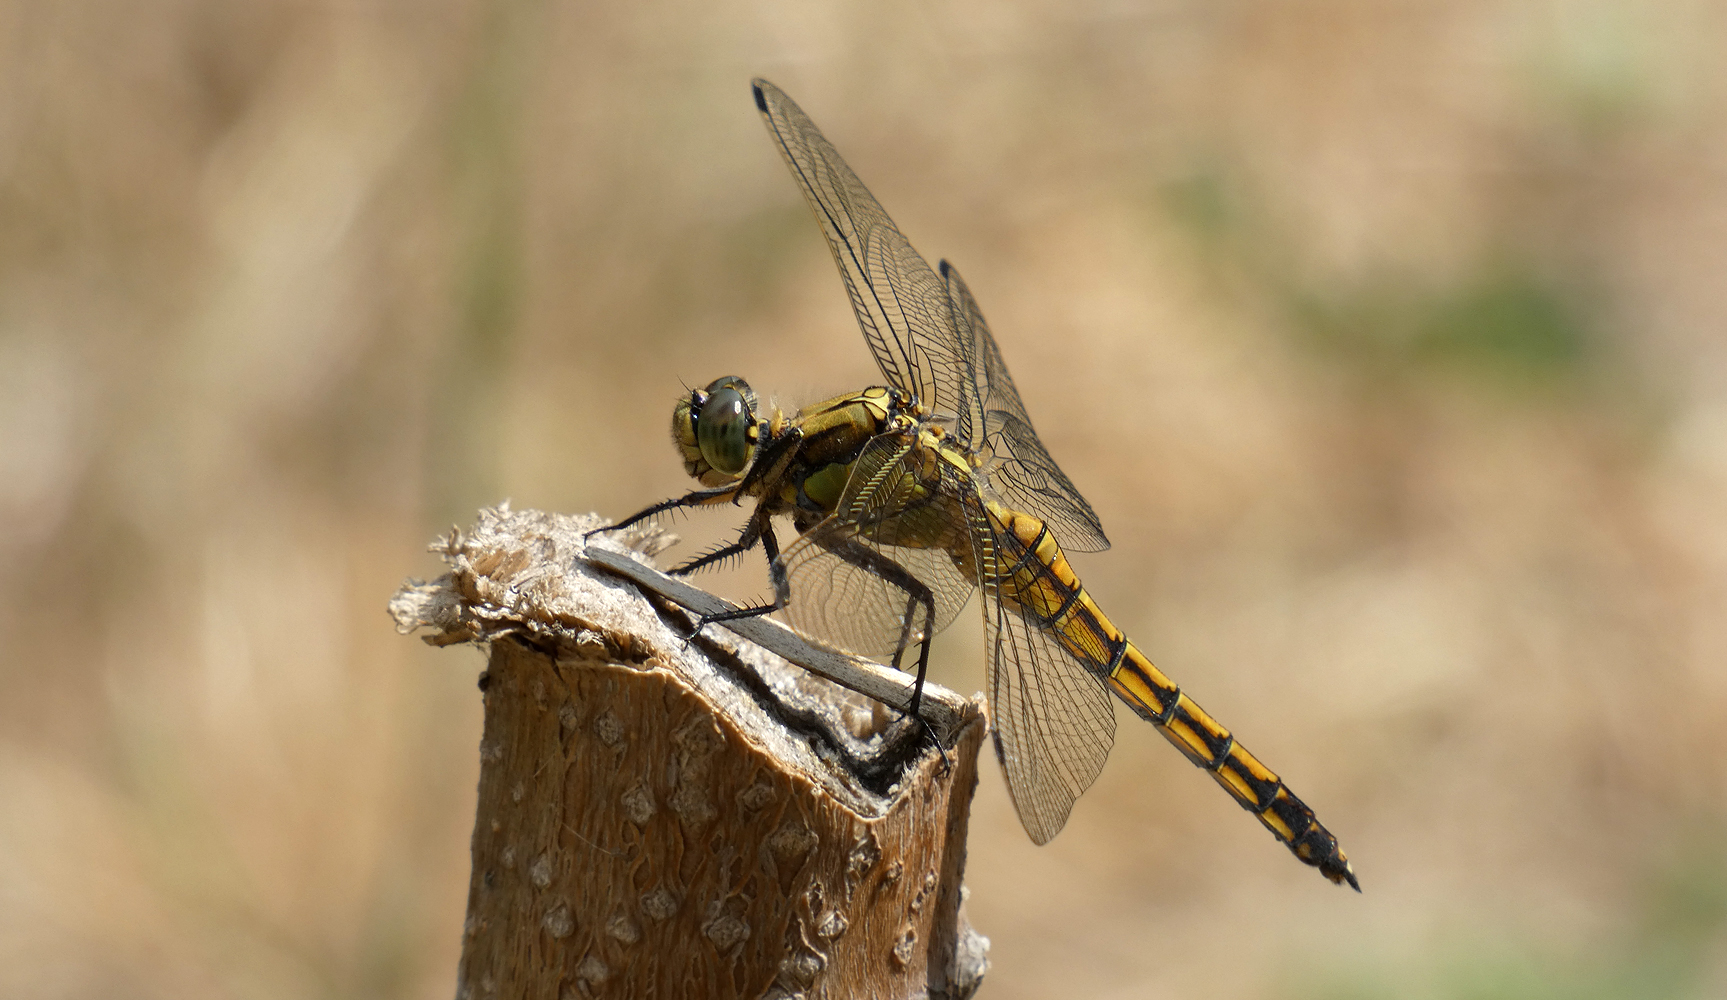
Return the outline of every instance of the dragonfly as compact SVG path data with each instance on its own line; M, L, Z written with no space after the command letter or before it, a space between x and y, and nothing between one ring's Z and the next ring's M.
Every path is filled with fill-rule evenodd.
M701 617L695 626L781 611L798 630L858 653L888 657L896 669L916 646L916 683L909 713L916 717L933 636L949 625L978 590L984 620L986 680L994 747L1019 819L1033 842L1044 845L1062 829L1075 802L1100 773L1115 738L1112 694L1159 731L1306 864L1359 891L1358 879L1336 839L1286 784L1146 657L1098 608L1068 562L1066 551L1101 551L1110 545L1096 514L1042 444L985 319L960 273L945 260L932 270L809 117L782 90L761 78L752 82L755 103L827 239L863 336L886 383L783 413L776 405L764 413L747 381L728 375L689 392L675 403L671 431L687 472L702 488L648 507L605 530L619 529L673 510L755 501L738 538L675 567L673 574L694 573L761 547L768 561L773 601ZM787 516L798 534L782 550L773 521Z

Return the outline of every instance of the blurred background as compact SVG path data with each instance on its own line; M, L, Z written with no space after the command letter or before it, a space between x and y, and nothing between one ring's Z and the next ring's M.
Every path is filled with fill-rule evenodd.
M737 373L788 408L877 381L822 240L755 113L747 80L768 75L805 106L926 256L954 259L982 303L1047 444L1098 511L1115 548L1073 560L1103 608L1318 811L1354 860L1365 895L1329 887L1126 711L1111 764L1051 846L1028 843L991 761L979 789L968 873L972 922L994 942L984 996L1367 998L1722 997L1727 991L1727 138L1727 11L1703 0L771 2L20 0L0 6L0 867L0 996L27 998L427 998L451 995L463 915L480 720L479 653L396 636L383 605L403 578L442 572L425 543L493 502L618 517L688 488L665 428L682 387ZM977 625L968 613L937 648L938 679L967 693L983 686ZM680 521L686 553L735 529L735 511ZM733 598L764 592L762 564L705 580Z

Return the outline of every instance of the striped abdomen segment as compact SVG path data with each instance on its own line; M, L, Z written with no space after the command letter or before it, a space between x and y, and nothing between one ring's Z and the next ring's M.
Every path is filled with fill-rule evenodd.
M1289 791L1278 776L1239 744L1231 733L1208 714L1142 654L1095 605L1071 569L1061 549L1042 520L990 504L989 513L1001 545L996 557L1000 570L995 587L998 598L1057 641L1061 647L1099 677L1142 718L1154 724L1164 736L1249 811L1302 861L1317 868L1330 880L1360 889L1346 856L1309 807Z

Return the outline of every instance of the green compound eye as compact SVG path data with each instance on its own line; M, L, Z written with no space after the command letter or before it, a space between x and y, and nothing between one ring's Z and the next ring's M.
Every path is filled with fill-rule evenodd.
M753 447L748 437L753 424L753 416L744 395L736 388L727 385L713 391L701 408L695 420L697 439L702 455L715 470L728 475L739 475L748 463Z

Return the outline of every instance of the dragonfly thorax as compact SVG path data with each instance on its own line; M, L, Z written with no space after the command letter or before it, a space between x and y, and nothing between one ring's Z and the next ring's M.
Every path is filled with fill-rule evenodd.
M675 404L672 422L673 439L682 456L687 473L709 487L723 486L741 478L754 456L760 433L755 411L757 402L754 392L742 378L727 376L711 382L707 387L693 390Z

